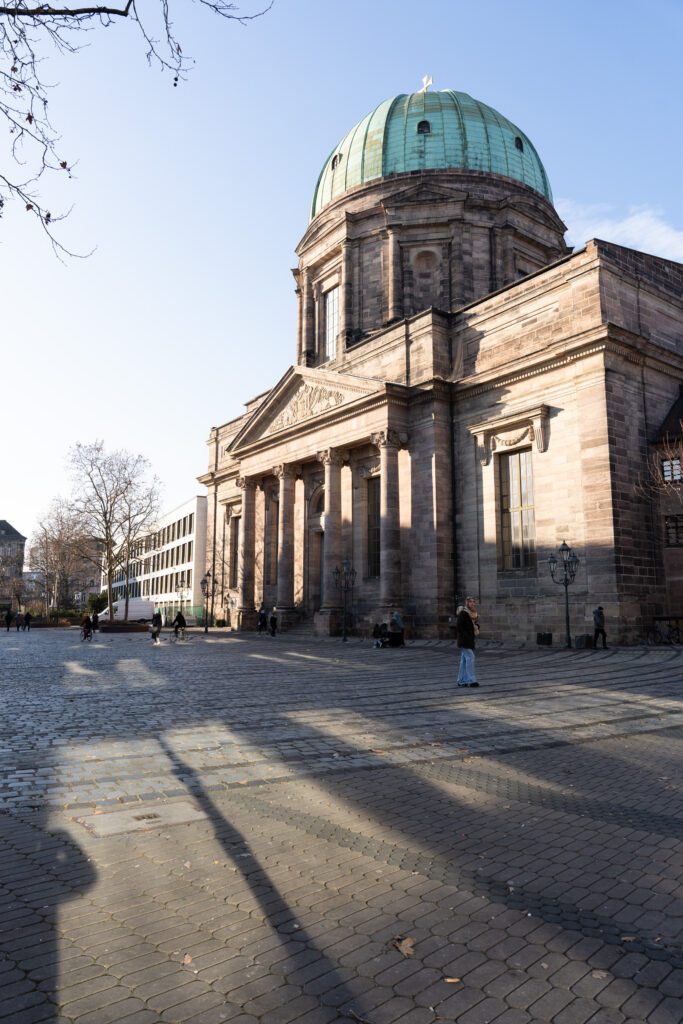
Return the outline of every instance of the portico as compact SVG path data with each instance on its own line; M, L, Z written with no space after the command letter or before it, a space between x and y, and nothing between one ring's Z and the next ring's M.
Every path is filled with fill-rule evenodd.
M305 616L312 619L318 632L336 634L341 628L341 597L334 583L333 571L347 557L359 571L356 597L365 614L385 617L402 608L401 519L399 452L409 457L408 388L348 375L332 375L316 368L292 367L263 403L232 430L223 429L214 437L218 463L225 467L213 475L211 483L216 488L217 518L229 522L228 534L236 543L225 545L223 577L235 585L225 587L233 627L252 628L260 605L276 609L281 628ZM368 506L368 490L379 493L379 513L373 523L373 508ZM375 556L376 539L368 536L368 530L379 530L378 560Z

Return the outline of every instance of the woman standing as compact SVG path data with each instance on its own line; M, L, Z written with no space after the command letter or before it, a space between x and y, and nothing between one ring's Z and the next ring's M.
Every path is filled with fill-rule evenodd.
M457 645L462 650L457 682L459 687L479 687L475 672L475 659L474 655L476 634L479 632L478 615L474 598L468 596L465 606L459 607L456 622L456 629Z

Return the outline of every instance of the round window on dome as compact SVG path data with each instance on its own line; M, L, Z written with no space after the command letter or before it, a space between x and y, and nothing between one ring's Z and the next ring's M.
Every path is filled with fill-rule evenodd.
M333 170L341 163L343 158L343 154L339 153L334 155L332 159L331 166Z
M524 151L524 147L522 139L518 136L516 136L515 139L515 145L516 149L522 152Z
M417 128L417 133L424 135L431 133L431 126L429 120L423 120L418 123Z

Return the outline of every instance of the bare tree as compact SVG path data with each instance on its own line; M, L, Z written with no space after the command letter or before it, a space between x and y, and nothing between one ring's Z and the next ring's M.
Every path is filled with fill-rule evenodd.
M24 0L13 0L0 8L0 111L9 132L11 153L21 171L15 176L6 171L0 174L0 214L6 201L17 200L36 218L48 236L56 252L72 255L55 237L52 226L65 215L54 215L40 198L36 184L44 173L52 171L70 176L73 163L62 150L60 137L51 121L48 108L49 85L46 79L45 60L47 53L72 54L82 48L82 33L94 29L108 29L126 19L136 25L149 64L155 64L171 74L174 86L184 79L191 65L174 33L171 9L173 0L147 0L144 18L135 0L109 5L82 5L65 3L57 7ZM197 0L198 4L222 18L244 24L266 12L272 4L254 15L239 14L236 4L222 0Z
M143 456L121 451L107 452L102 441L96 441L88 445L78 444L71 449L70 462L74 486L73 496L69 504L70 511L82 534L97 540L100 546L107 577L107 593L111 621L114 617L113 585L116 569L127 564L135 541L153 521L157 510L159 485L156 479L149 480L150 463Z
M679 436L672 437L667 434L653 446L648 456L646 468L640 475L636 483L636 491L644 497L665 499L665 503L670 506L683 505L683 420L680 425L681 432Z
M72 606L75 592L83 589L89 578L101 573L101 560L99 544L91 536L82 534L79 523L74 519L68 505L60 498L54 500L48 511L41 519L29 545L28 562L30 570L37 575L45 605L46 617L50 612L50 608L63 608Z

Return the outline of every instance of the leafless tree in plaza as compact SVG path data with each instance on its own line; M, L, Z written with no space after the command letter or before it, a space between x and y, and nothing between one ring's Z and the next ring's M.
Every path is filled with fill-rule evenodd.
M9 133L10 150L18 172L12 175L5 166L0 174L0 214L7 201L16 200L39 222L58 254L69 252L55 237L53 227L65 214L54 214L41 198L37 188L38 181L48 171L71 176L74 159L65 149L50 116L48 99L50 88L46 59L51 53L74 54L84 45L83 33L97 29L103 31L127 20L135 25L148 61L169 72L176 86L191 68L192 62L184 53L174 31L172 16L173 0L136 0L110 5L83 5L66 3L55 6L23 0L14 0L0 7L0 112ZM271 5L253 15L240 14L236 4L223 0L196 0L197 4L222 18L243 24L263 14Z
M74 487L72 497L69 503L70 512L82 534L95 539L100 544L107 578L107 592L110 620L114 618L113 584L117 569L129 561L135 542L152 524L157 514L159 485L156 478L150 478L150 464L143 456L121 451L107 452L102 441L96 441L90 444L78 444L71 449L70 464Z
M41 519L30 541L28 555L28 563L45 607L45 615L49 616L51 607L58 609L72 606L76 592L88 589L91 580L98 583L101 570L101 559L98 543L90 536L82 534L79 524L73 517L67 504L61 499L55 499L47 512Z

